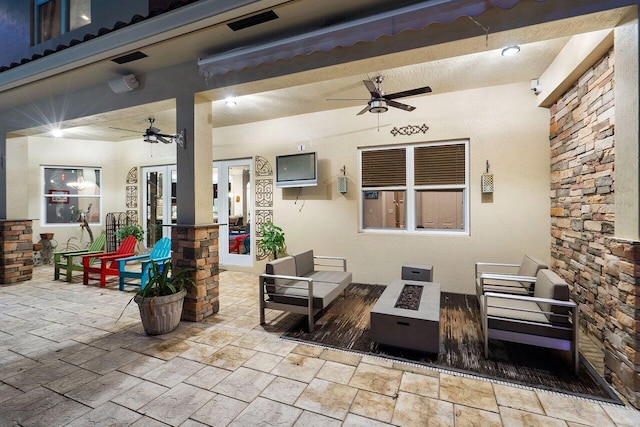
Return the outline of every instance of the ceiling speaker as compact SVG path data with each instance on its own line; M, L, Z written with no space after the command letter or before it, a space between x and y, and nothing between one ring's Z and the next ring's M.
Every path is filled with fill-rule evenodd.
M139 82L133 73L128 75L122 76L108 81L108 84L111 90L115 93L123 93L133 91L139 87Z

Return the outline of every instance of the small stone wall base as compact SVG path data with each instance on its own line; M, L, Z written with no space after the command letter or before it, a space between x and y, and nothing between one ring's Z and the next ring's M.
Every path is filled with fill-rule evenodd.
M182 320L198 322L219 311L219 268L218 241L219 231L217 225L177 225L172 227L172 266L177 270L184 268L195 268L191 276L196 284L195 288L190 288L184 302Z
M12 284L32 279L33 267L33 255L32 224L32 220L0 220L0 284Z

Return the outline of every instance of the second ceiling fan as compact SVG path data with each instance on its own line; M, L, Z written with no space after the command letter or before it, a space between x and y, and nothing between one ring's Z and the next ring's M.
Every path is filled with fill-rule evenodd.
M357 115L361 115L367 112L376 113L383 113L388 111L389 106L411 112L417 108L415 107L395 101L395 99L433 92L429 86L398 92L391 94L387 94L382 90L381 85L384 79L384 76L377 76L372 80L363 80L363 84L370 93L371 97L367 104ZM349 100L347 99L328 99L331 100Z

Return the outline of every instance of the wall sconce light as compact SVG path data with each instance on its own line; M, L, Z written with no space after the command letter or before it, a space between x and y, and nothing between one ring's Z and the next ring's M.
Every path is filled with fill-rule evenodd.
M482 194L483 193L493 193L494 191L494 177L492 173L489 173L489 163L487 159L486 164L486 172L482 174L481 181Z

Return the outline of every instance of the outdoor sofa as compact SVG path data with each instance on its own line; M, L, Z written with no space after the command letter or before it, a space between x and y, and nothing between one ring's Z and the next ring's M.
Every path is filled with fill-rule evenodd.
M274 260L266 264L265 273L259 276L260 301L260 323L265 324L265 312L266 308L307 315L309 331L313 331L315 323L315 315L326 307L340 295L352 281L352 274L347 271L347 263L345 258L332 256L314 256L313 250L309 250Z

